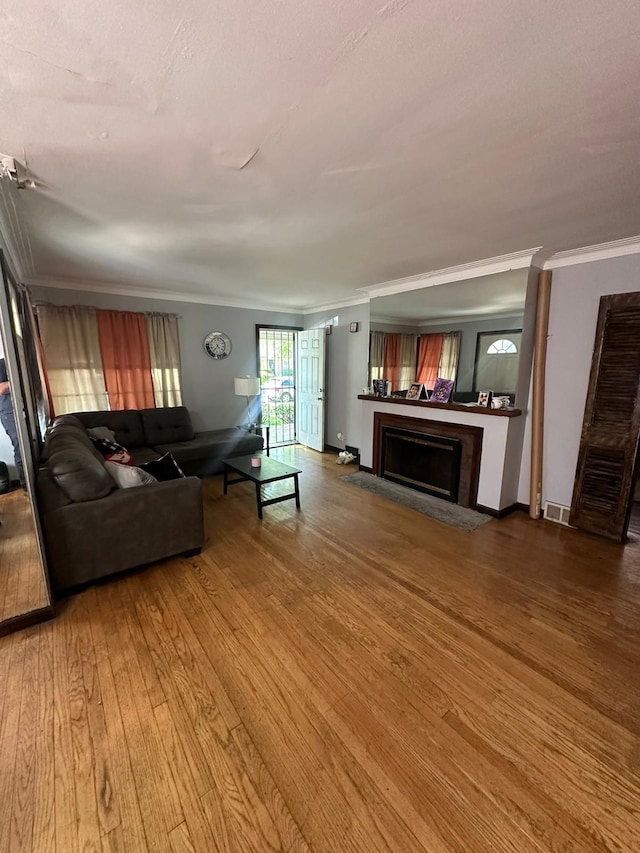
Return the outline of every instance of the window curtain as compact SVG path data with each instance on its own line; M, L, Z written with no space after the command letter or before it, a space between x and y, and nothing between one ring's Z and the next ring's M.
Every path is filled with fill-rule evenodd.
M379 331L372 331L370 335L369 374L369 387L371 387L373 380L383 378L384 348L384 333Z
M178 325L178 319L175 315L154 313L147 315L147 326L152 380L155 402L157 407L178 406L182 404L180 376L180 355Z
M383 378L390 380L390 391L395 391L409 386L414 381L415 369L416 335L393 333L384 333L383 356Z
M417 335L406 334L402 334L400 342L400 369L398 389L408 389L411 384L415 381L416 369L416 361Z
M111 410L154 408L155 404L146 317L143 313L97 310L96 315L105 382Z
M439 374L440 366L440 362L443 346L444 334L425 334L420 336L419 340L418 359L416 381L423 383L429 390L433 389L435 382Z
M461 333L457 332L445 333L443 338L442 349L440 360L439 376L448 379L456 381L459 356Z
M55 414L108 409L108 403L98 335L98 327L95 309L80 306L64 307L41 305L35 308L45 356L44 360Z

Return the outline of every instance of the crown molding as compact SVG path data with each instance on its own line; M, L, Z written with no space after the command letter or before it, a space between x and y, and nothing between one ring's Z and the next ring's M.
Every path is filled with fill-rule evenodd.
M362 304L367 304L371 301L368 296L361 296L353 298L346 298L342 300L337 300L314 306L305 307L301 312L304 316L312 314L324 312L331 312L337 310Z
M21 224L13 194L13 185L7 177L2 177L0 181L0 238L4 246L9 263L16 279L22 283L27 277L33 273L33 263L31 249L28 234Z
M233 299L227 299L212 295L165 290L141 288L91 280L82 282L69 279L54 279L36 276L25 278L24 284L30 287L40 287L48 289L60 289L88 293L101 293L120 296L147 299L153 299L176 302L203 304L224 307L248 309L299 315L303 313L301 308Z
M359 288L371 297L390 295L442 284L495 274L516 269L523 269L531 266L532 260L540 251L542 247L537 247L524 250L421 274L384 282L371 286Z
M619 257L627 255L640 253L640 236L634 236L618 240L555 253L548 258L543 265L543 269L552 269Z
M370 315L370 322L382 325L399 325L420 328L424 327L473 323L496 320L501 320L508 318L522 317L524 312L524 307L520 311L512 309L501 312L492 312L488 314L475 314L471 316L447 316L435 319L428 318L422 319L404 317L400 318L378 316Z

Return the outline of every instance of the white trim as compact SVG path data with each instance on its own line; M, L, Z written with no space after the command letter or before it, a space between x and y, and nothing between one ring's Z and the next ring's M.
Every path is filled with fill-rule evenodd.
M447 283L475 278L517 269L522 269L531 266L532 259L539 252L542 247L536 247L530 249L463 264L452 267L380 283L375 285L364 287L357 289L368 293L371 297L395 294Z
M507 310L503 312L492 312L489 314L480 314L451 316L434 319L429 318L421 319L382 317L383 316L370 315L370 323L385 325L401 325L415 327L413 328L447 325L452 325L464 323L473 323L496 320L502 320L505 318L512 318L520 316L523 321L524 311L524 304L520 310L514 309Z
M325 312L332 312L337 310L362 304L366 304L370 302L370 298L367 296L361 296L359 297L346 298L343 300L338 300L322 304L316 307L307 307L301 310L301 313L306 316L311 314Z
M305 315L344 308L369 302L369 297L364 296L353 297L321 304L317 307L286 306L270 303L257 303L249 300L229 299L215 295L141 288L91 280L82 282L69 279L56 279L35 276L24 279L24 284L28 286L69 290L87 293L95 292L130 297L213 305L217 306L260 310L281 313Z
M619 257L627 255L640 253L640 235L618 240L559 252L550 256L543 265L543 269L552 269Z
M229 299L213 295L163 290L154 290L94 281L78 282L67 279L52 279L35 276L24 280L24 284L30 287L37 287L68 290L86 293L101 293L138 298L212 305L226 307L261 310L265 311L290 314L303 314L302 309L294 307Z

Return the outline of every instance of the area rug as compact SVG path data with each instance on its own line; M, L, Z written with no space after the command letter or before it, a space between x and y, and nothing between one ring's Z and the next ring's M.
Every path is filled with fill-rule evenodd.
M464 531L472 531L491 520L491 516L443 500L362 471L344 475L341 479L345 482L443 522Z

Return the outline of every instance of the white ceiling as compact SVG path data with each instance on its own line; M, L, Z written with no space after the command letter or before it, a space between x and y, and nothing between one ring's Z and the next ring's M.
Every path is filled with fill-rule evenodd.
M460 321L482 318L521 315L524 310L527 285L528 270L522 269L467 280L452 282L372 299L370 305L370 317L372 321L413 325L437 324L451 320Z
M148 0L2 0L0 15L0 151L24 159L47 188L21 191L15 203L24 234L26 272L51 279L101 282L297 309L351 297L363 286L541 245L551 252L638 234L640 109L640 4L635 0L540 0L534 3L467 0L271 0L183 0L172 4Z

